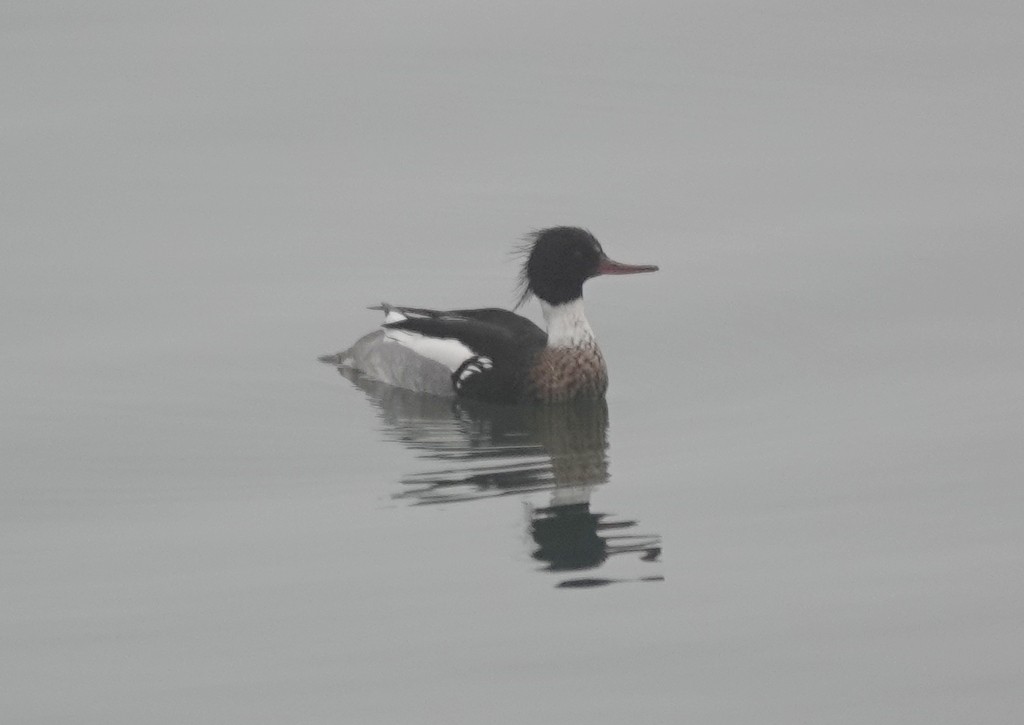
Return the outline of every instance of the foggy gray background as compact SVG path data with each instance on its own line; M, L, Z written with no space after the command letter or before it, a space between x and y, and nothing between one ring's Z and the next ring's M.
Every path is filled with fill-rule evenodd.
M1024 208L1024 10L1012 2L417 3L60 2L8 0L0 5L0 205L3 263L0 267L0 719L14 723L437 722L1018 723L1024 715L1024 454L1024 340L1021 327ZM589 282L587 310L610 365L610 479L594 500L663 536L662 582L563 591L530 559L521 501L512 497L447 507L410 507L392 498L421 462L386 436L362 394L315 359L344 347L379 321L365 306L381 301L437 307L512 305L516 266L508 252L526 231L555 223L587 226L620 261L661 265L658 275Z

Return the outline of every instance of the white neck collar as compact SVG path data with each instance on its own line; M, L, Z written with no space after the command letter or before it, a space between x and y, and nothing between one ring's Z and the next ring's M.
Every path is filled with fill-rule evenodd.
M585 316L582 298L558 305L552 305L542 300L540 302L548 333L548 347L582 347L595 341L594 334Z

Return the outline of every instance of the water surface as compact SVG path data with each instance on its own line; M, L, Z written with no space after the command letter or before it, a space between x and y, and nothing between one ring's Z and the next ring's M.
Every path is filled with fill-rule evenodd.
M76 8L57 2L9 2L0 13L0 211L4 220L0 332L0 711L5 722L382 722L1018 723L1024 713L1024 583L1022 252L1022 11L1002 3L827 7L785 2L597 7L593 4L319 3L257 8L230 0L159 7L107 0ZM587 225L616 260L661 265L657 275L588 282L587 310L611 369L607 406L542 413L417 400L343 379L315 357L346 346L379 322L365 307L381 301L444 308L513 304L516 260L508 253L530 229L557 224Z

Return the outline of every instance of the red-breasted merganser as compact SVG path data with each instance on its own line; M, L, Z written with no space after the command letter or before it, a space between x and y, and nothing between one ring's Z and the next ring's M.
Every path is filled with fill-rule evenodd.
M521 276L521 297L517 308L534 295L540 302L547 327L546 333L529 320L510 311L495 308L443 311L383 304L374 308L385 312L384 328L366 335L344 352L320 357L323 362L358 372L388 384L429 394L465 397L505 403L527 402L554 403L604 397L608 383L607 367L583 310L582 284L592 277L657 271L657 265L626 265L609 259L595 237L588 231L574 227L552 227L532 234Z

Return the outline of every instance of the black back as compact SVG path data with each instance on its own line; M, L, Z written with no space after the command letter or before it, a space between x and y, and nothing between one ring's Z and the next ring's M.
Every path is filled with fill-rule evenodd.
M385 324L386 328L409 331L436 338L458 340L475 354L452 374L453 386L458 394L462 396L498 402L518 402L525 391L526 377L537 354L547 345L547 334L532 321L510 311L497 308L443 311L415 308L392 307L408 316L404 320Z

